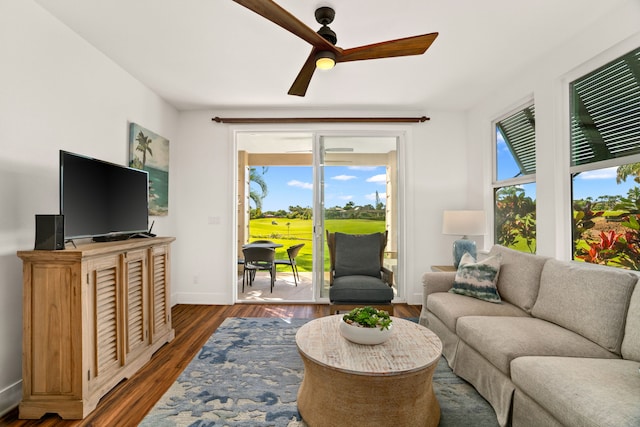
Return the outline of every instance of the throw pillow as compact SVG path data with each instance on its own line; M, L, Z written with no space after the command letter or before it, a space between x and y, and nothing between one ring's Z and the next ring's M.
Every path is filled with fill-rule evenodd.
M461 259L454 281L452 289L449 292L472 297L494 303L500 303L501 299L496 286L500 267L501 255L495 255L478 262L469 254L465 253Z

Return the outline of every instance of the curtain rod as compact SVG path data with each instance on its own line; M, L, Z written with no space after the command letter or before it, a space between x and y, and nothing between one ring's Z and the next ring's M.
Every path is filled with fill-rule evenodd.
M422 117L320 117L298 118L225 118L215 117L211 120L217 123L244 124L262 124L285 123L422 123L431 119L423 115Z

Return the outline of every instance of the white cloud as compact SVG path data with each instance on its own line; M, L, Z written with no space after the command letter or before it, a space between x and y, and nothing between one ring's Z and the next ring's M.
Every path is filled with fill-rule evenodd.
M379 174L366 179L366 182L368 182L380 184L386 184L386 180L387 178L386 174Z
M356 176L346 175L340 175L330 178L332 179L342 181L346 181L354 179L356 179Z
M338 197L339 199L348 201L353 199L353 196L351 195L343 195L345 196L340 196Z
M375 201L376 199L376 192L365 195L365 198L368 200ZM386 200L386 193L380 192L378 194L379 199L382 200Z
M510 151L503 136L500 132L497 132L496 141L496 146L498 151L501 152L505 152L510 153Z
M378 167L374 166L349 166L348 168L349 170L368 171L374 170Z
M296 180L292 180L287 183L288 186L311 190L313 189L313 184L311 183L307 183Z
M587 171L580 173L577 177L578 179L589 180L602 180L606 179L608 180L615 179L617 174L617 167L612 167L608 168L598 170Z

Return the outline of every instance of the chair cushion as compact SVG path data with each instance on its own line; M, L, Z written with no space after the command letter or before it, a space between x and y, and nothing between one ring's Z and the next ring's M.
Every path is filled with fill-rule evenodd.
M384 303L390 303L394 296L393 289L382 281L381 279L369 276L359 275L336 277L333 283L329 290L329 297L331 302Z
M462 256L454 281L453 286L448 292L464 295L494 303L500 303L501 301L496 285L500 268L500 255L490 257L478 262L467 252Z
M335 277L358 275L380 277L381 263L380 257L381 243L384 237L384 233L378 233L359 235L346 234L337 232L335 234Z

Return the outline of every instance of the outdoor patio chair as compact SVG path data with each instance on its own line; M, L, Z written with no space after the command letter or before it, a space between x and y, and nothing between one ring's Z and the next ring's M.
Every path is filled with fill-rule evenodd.
M331 314L363 306L370 306L388 311L392 315L393 309L392 301L394 297L393 282L393 272L383 266L384 252L387 240L387 233L359 234L332 233L327 230L327 241L330 257L330 283L329 294Z
M290 246L287 250L288 259L276 259L275 262L276 265L289 265L291 266L295 284L297 286L299 280L298 267L297 269L296 258L300 250L306 244L302 243L301 244Z
M270 272L270 289L272 293L275 282L276 274L274 261L275 257L275 250L271 248L257 247L243 248L244 261L243 278L243 283L242 292L244 292L245 285L245 281L248 281L249 286L251 287L257 271L264 270Z

